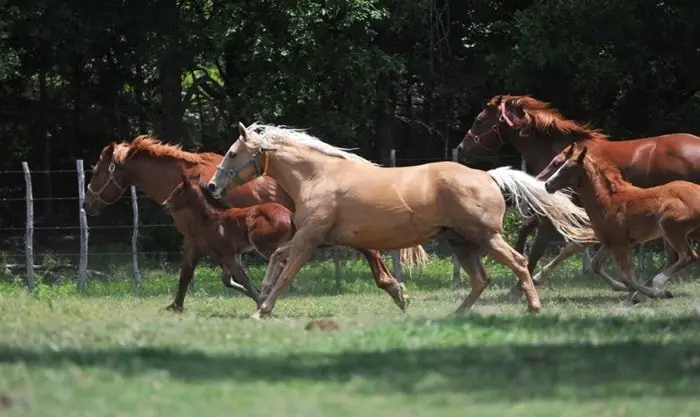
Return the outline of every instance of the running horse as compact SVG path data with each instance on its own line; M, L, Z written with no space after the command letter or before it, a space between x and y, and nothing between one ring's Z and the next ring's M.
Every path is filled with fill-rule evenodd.
M210 178L223 157L215 152L196 153L184 151L180 146L164 143L151 136L140 135L131 142L111 143L104 147L97 162L93 168L91 180L87 187L84 207L88 215L97 216L106 207L116 202L130 185L136 185L152 200L160 204L169 196L181 182L182 171L188 176L200 175L204 178ZM175 311L183 311L185 295L197 264L207 249L195 243L202 237L192 210L185 209L172 213L175 228L183 237L183 251L177 292L174 300L166 309ZM224 202L228 207L245 207L268 202L276 202L293 211L295 203L274 180L267 175L231 190ZM408 306L409 297L403 284L392 275L381 259L379 250L362 248L358 249L367 259L377 286L386 291L404 312ZM401 259L406 265L425 264L427 255L421 246L401 249Z
M494 152L509 144L519 151L529 166L538 174L563 148L572 143L581 142L596 154L604 155L621 171L625 179L639 187L646 188L677 180L700 182L700 137L685 133L677 133L612 142L605 134L589 125L567 119L547 103L529 96L498 95L491 98L484 109L478 115L458 147L459 153L464 157L481 151ZM558 234L548 218L537 215L526 219L520 230L515 248L522 254L529 234L537 227L537 234L528 256L528 267L531 274L549 244ZM580 252L591 243L582 245L572 242L565 247L558 256L532 278L536 285L563 260ZM674 250L664 241L667 260L664 269L675 263L678 258ZM510 297L517 298L523 293L515 285L510 292Z
M572 203L569 196L560 192L548 194L543 183L525 173L505 167L485 172L450 161L431 163L409 167L383 168L341 148L333 146L300 130L255 124L247 128L239 123L240 136L230 147L207 186L215 197L224 195L231 183L244 184L261 175L271 175L294 201L296 233L289 242L276 250L272 256L260 292L260 305L251 318L259 319L271 312L277 299L308 260L316 247L325 244L342 244L362 248L392 249L419 244L440 235L449 243L471 280L471 289L455 313L469 310L480 296L490 279L481 261L482 249L513 271L522 285L530 312L541 310L541 304L527 268L527 259L509 246L502 236L505 202L501 189L509 191L517 202L525 201L537 212L549 216L559 231L570 239L586 241L594 236L584 210Z
M567 145L537 177L547 180L545 186L548 192L554 192L565 187L573 187L578 193L602 246L593 258L592 264L597 265L595 272L616 291L636 291L632 298L633 303L647 297L660 298L672 298L671 293L663 289L665 281L698 259L698 254L690 247L688 239L700 230L700 184L686 181L672 181L662 185L648 188L637 187L623 179L621 171L603 155L594 155L585 144L577 142ZM629 247L661 237L679 255L679 259L655 275L644 285L637 283L634 279L629 257ZM613 279L603 271L602 264L609 256L613 257L621 276L622 282Z

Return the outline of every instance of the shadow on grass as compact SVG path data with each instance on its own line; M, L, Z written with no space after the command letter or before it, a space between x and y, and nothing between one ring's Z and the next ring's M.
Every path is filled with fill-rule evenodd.
M653 318L639 322L621 318L591 319L563 319L555 317L514 318L471 315L466 317L435 322L414 322L398 326L412 326L410 330L414 337L429 326L454 327L466 331L468 326L521 332L526 329L542 333L541 341L554 329L574 336L593 329L609 337L622 332L628 340L638 334L694 332L692 340L660 342L630 340L601 343L573 342L462 345L453 347L351 351L332 353L303 352L269 356L234 353L219 354L165 347L132 348L118 347L101 350L32 350L0 345L0 363L22 362L34 367L62 367L69 364L110 369L130 376L152 371L166 371L170 376L187 381L207 381L225 379L240 381L284 383L305 382L328 383L351 383L353 390L365 393L396 392L412 394L446 392L465 392L483 401L500 400L513 401L542 398L593 398L663 396L687 397L700 395L700 323L695 316L673 320ZM360 333L352 337L373 336Z

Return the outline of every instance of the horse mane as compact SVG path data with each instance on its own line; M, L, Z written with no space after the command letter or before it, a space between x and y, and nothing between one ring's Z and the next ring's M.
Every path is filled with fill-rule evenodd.
M608 138L602 131L594 127L588 123L580 123L565 117L548 103L526 95L522 96L502 95L495 96L489 101L489 105L498 106L503 102L514 107L520 107L527 116L520 122L524 124L525 129L521 129L521 136L531 136L531 132L553 136L566 136L572 139L573 142L592 140L607 140Z
M304 145L312 149L329 156L350 160L360 161L375 166L379 165L349 151L357 148L341 148L327 143L318 138L307 133L302 129L271 125L264 125L255 123L246 128L255 132L261 136L260 143L265 142L273 145L276 143L291 143Z
M113 160L117 163L123 163L129 158L141 153L145 153L157 157L167 157L193 163L201 163L203 154L184 151L180 145L165 143L149 135L140 135L133 139L131 143L125 142L114 144Z

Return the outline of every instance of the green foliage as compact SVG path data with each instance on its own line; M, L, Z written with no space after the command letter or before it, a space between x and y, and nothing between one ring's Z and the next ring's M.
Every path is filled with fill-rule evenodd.
M225 2L208 0L87 2L83 0L31 0L3 6L0 23L0 153L8 156L0 161L0 169L19 170L19 162L26 159L33 169L73 169L76 157L92 164L105 143L151 132L167 141L182 143L187 149L223 151L230 142L237 121L274 123L310 128L311 132L336 145L358 148L358 152L373 159L386 159L391 148L397 149L400 166L449 157L452 149L490 96L505 92L533 94L558 106L568 116L594 122L615 137L640 136L674 130L694 132L700 129L700 98L699 9L694 2L661 2L649 0L577 1L540 0L517 2L478 0L470 2L373 0L334 1L304 0ZM74 202L60 199L52 204L36 204L37 216L59 223L73 222ZM76 195L74 182L42 179L35 180L36 196ZM144 230L144 244L170 243L159 249L172 251L180 239ZM9 197L22 197L22 181L17 178L2 182L0 192ZM24 221L22 211L2 206L0 218L19 227ZM155 209L144 212L143 223L160 223ZM129 205L112 208L115 218L128 218ZM507 163L512 155L507 151L503 158L491 160L495 166Z

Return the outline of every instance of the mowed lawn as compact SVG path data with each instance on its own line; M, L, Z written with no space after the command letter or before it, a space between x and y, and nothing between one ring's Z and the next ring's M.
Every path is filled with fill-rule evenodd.
M344 271L347 280L340 295L333 295L331 267L304 267L293 292L279 300L273 318L258 323L247 318L253 311L253 302L220 288L216 269L199 269L196 289L188 295L184 314L164 312L177 282L174 270L147 273L139 296L131 295L127 282L91 283L86 294L76 295L72 284L39 288L38 294L28 295L18 285L6 284L0 291L0 415L63 416L300 416L573 416L700 416L700 279L670 280L667 287L677 298L631 306L624 304L625 296L603 287L598 281L579 277L569 264L539 292L545 309L537 316L525 314L525 302L510 304L497 300L514 281L509 274L496 268L493 281L472 313L458 318L445 318L460 302L467 289L450 290L451 263L442 260L407 279L413 301L405 316L381 290L375 288L363 263ZM305 331L309 319L330 316L342 326L339 331ZM259 282L263 269L251 268L251 275Z

